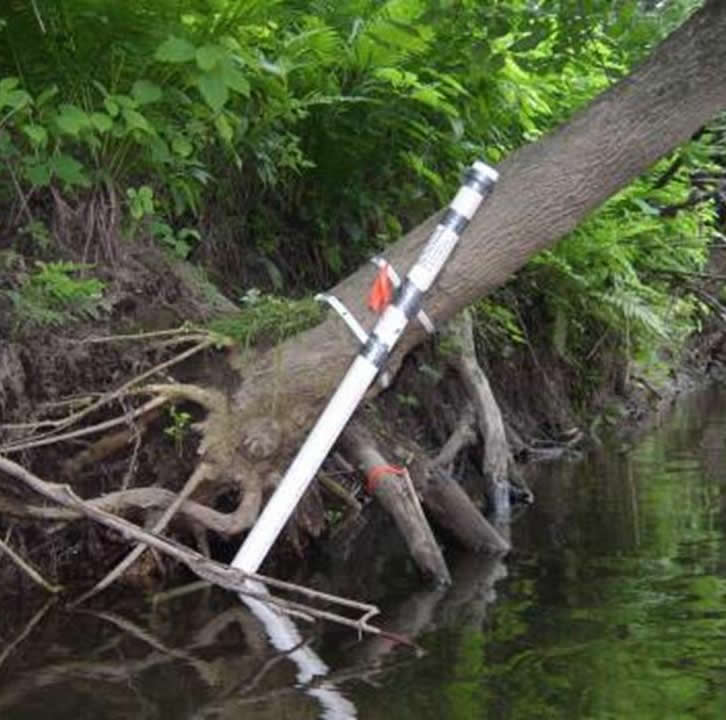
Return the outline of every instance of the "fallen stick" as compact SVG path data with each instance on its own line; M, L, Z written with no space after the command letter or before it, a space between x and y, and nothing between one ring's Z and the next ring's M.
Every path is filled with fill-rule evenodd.
M36 625L40 622L50 608L55 602L55 598L49 598L45 604L35 614L26 625L22 631L10 644L6 646L2 653L0 653L0 668L19 644L21 644L28 636Z
M127 540L144 543L180 561L199 577L221 587L256 599L274 606L284 612L306 620L323 619L374 635L389 635L384 630L370 624L369 620L380 612L377 606L348 599L254 573L248 573L205 557L199 553L177 542L144 530L122 518L106 512L85 502L67 484L51 483L43 480L20 465L0 455L0 471L21 481L41 495L59 504L77 511L97 522L118 532ZM334 612L322 610L265 593L251 591L246 581L253 580L279 590L298 594L310 599L361 612L360 618L354 619ZM397 638L401 643L410 644L406 638Z
M62 586L53 584L43 578L41 574L19 555L8 545L2 540L0 540L0 551L4 551L16 565L37 584L41 586L52 594L57 594L63 589Z

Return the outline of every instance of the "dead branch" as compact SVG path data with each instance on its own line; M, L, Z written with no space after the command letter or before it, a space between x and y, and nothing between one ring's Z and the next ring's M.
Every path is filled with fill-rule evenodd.
M41 574L19 555L5 542L0 539L0 552L5 552L8 556L19 568L23 572L34 582L42 587L48 592L52 594L56 594L62 591L62 586L53 584L43 578Z
M150 530L154 533L162 533L181 506L206 478L210 467L205 463L200 463L189 478L182 489ZM144 544L139 544L103 578L92 588L71 604L72 608L89 599L110 585L124 573L143 553L148 547Z
M449 584L451 580L447 565L410 482L401 482L401 476L380 470L390 466L376 448L373 440L361 424L351 423L344 432L340 442L344 450L354 458L361 469L369 478L372 471L378 471L380 480L372 493L394 520L405 540L416 564L425 574L431 576L441 583Z
M93 520L120 533L124 539L147 544L185 564L198 577L240 594L247 595L268 603L285 612L310 620L317 618L327 620L371 634L381 634L383 630L367 622L380 612L376 606L320 592L316 590L256 574L247 573L207 558L192 549L170 539L148 532L125 520L84 502L69 485L46 482L13 461L0 456L0 470L21 481L41 495L63 506L81 513ZM251 591L246 583L249 579L280 590L301 595L307 599L330 604L360 612L361 616L355 619L268 594Z
M318 481L332 494L348 506L353 512L360 513L362 506L352 493L331 477L325 473L322 472L318 474Z

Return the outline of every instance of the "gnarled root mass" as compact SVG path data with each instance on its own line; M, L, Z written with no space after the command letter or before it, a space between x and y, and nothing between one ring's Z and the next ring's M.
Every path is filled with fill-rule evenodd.
M105 573L78 603L121 579L149 547L173 557L199 574L200 556L161 535L183 529L193 534L202 550L208 553L207 532L226 540L235 539L254 525L266 494L271 493L320 405L318 396L300 396L298 405L289 408L290 387L277 391L268 381L270 352L250 356L241 371L244 378L233 393L207 385L173 381L167 372L186 365L201 353L211 353L224 342L210 334L187 329L150 333L148 339L163 340L165 359L103 394L91 394L67 415L4 427L6 441L0 448L0 470L57 503L45 506L0 479L0 517L15 518L21 525L44 523L56 532L81 517L90 517L136 541L134 549ZM342 435L336 453L306 496L287 531L298 553L304 549L306 534L318 534L340 518L341 510L325 511L325 507L344 508L348 520L369 513L363 490L392 518L420 571L443 584L451 582L450 572L429 520L460 545L475 552L507 553L510 544L488 520L455 478L454 466L467 451L480 446L480 488L490 510L507 512L513 463L499 407L476 355L471 315L465 311L447 329L455 351L446 353L446 361L455 371L467 399L447 427L448 438L437 449L427 450L428 443L392 431L391 420L364 409ZM70 486L52 485L1 456L24 453L28 457L81 441L88 443L75 454L54 460L65 481L79 487L89 470L104 467L122 453L132 454L127 471L102 493L82 500ZM198 434L197 456L182 487L177 479L171 488L139 482L137 462L145 447L166 435L177 439L181 431ZM167 407L189 408L170 417L178 424L159 429ZM240 355L227 348L229 366L240 372ZM121 514L143 519L146 530L125 523ZM108 407L121 404L124 413L109 418ZM283 383L284 367L275 368L276 383ZM121 340L145 340L142 334L125 336ZM403 453L406 458L403 467L395 465ZM120 340L99 337L98 343Z

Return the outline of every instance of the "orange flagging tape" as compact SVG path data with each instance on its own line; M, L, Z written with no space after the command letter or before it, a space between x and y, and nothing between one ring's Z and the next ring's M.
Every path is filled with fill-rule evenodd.
M382 263L376 276L368 297L368 305L370 309L379 314L384 310L391 301L393 296L393 285L388 273L388 264Z
M378 487L381 476L388 474L402 476L406 473L406 469L402 467L393 465L379 465L371 468L366 474L366 490L368 494L373 494Z

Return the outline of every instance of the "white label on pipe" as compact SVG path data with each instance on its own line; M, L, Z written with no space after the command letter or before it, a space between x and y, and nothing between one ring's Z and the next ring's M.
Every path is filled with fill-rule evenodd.
M450 208L470 220L476 212L483 199L482 195L473 189L463 185L458 191L454 199L450 204Z

